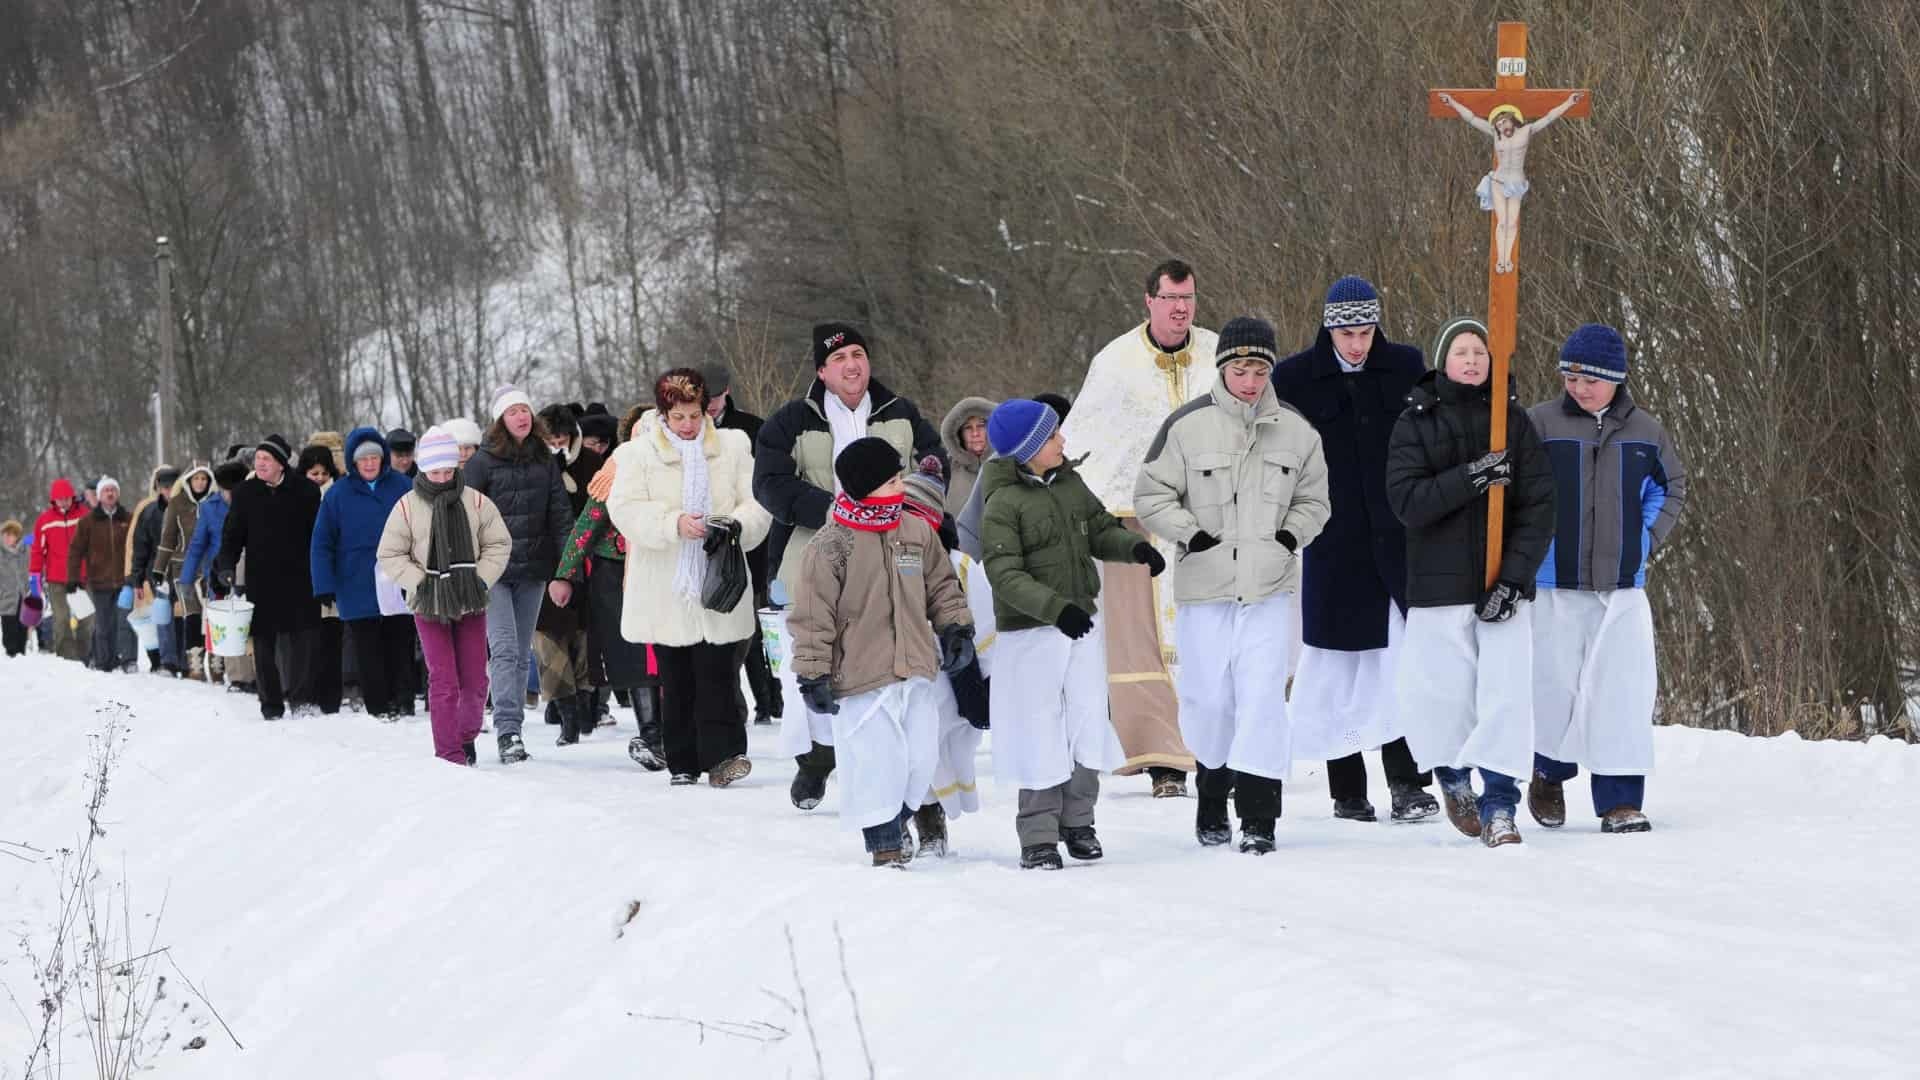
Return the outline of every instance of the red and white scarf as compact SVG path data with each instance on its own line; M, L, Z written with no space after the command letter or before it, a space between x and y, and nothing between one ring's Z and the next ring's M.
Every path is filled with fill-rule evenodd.
M877 532L890 531L898 527L904 502L903 494L860 500L856 500L842 492L836 496L831 513L832 519L856 531Z

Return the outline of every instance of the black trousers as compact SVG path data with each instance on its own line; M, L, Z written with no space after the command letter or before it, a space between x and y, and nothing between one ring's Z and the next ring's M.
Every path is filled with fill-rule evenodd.
M1331 797L1336 801L1351 798L1366 799L1368 790L1368 781L1363 755L1357 753L1328 762L1328 784ZM1425 788L1431 785L1432 773L1419 771L1405 740L1401 738L1383 745L1381 751L1384 770L1390 786L1411 786Z
M1202 765L1196 765L1197 795L1203 806L1211 801L1224 806L1231 792L1234 809L1242 821L1275 821L1282 815L1282 782L1226 768L1212 769Z
M9 657L21 655L25 651L27 636L26 628L16 615L0 616L0 641L3 641L5 653Z
M286 704L285 690L281 674L278 647L284 635L297 640L298 634L283 635L275 631L254 627L251 632L254 655L256 692L263 718L276 719L284 715Z
M364 705L369 715L384 717L414 714L413 665L415 630L412 617L394 614L345 622L351 639Z
M747 752L744 709L738 685L746 641L721 644L703 643L679 647L654 646L661 681L665 755L670 773L696 775L708 772L724 760Z
M317 626L296 635L296 648L301 648L307 661L308 701L318 706L324 714L332 715L339 711L342 698L343 623L336 619L322 619Z

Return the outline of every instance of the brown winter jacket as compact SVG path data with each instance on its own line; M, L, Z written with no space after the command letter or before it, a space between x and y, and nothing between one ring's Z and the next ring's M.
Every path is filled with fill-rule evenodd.
M811 539L802 555L788 628L792 638L793 671L803 680L831 672L835 698L844 698L911 678L935 679L941 667L934 627L973 626L967 602L946 551L932 529L913 515L903 515L899 527L887 532L856 531L832 520Z
M124 583L128 540L133 517L124 505L117 505L111 518L98 506L80 520L75 528L68 554L68 580L91 590L117 589Z

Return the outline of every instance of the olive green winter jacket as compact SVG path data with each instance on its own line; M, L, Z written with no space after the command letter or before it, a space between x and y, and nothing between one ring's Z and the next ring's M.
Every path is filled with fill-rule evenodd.
M1069 603L1093 615L1101 580L1094 560L1135 564L1134 547L1146 541L1122 526L1080 478L1071 460L1041 478L1004 456L984 463L979 480L985 507L980 529L985 568L992 590L997 630L1005 631L1052 626Z

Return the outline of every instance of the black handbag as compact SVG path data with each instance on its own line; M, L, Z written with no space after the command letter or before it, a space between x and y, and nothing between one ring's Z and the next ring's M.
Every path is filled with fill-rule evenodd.
M728 614L735 609L750 586L749 574L740 542L740 526L736 520L726 517L712 517L705 522L707 530L703 546L707 561L702 589L702 605L706 610Z

